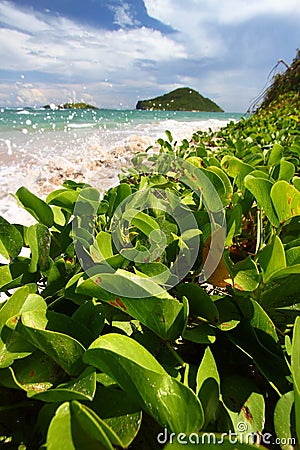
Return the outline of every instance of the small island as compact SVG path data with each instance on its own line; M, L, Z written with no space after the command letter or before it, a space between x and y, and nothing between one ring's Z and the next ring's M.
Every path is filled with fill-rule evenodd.
M203 97L200 93L188 87L179 88L161 96L151 99L138 101L136 105L136 109L143 110L160 110L183 111L212 112L224 112L224 110L214 102L208 98Z
M99 109L99 108L93 105L82 102L78 102L74 103L68 102L70 103L66 103L58 105L51 104L49 105L44 105L43 108L46 109L63 109L61 110L68 109Z

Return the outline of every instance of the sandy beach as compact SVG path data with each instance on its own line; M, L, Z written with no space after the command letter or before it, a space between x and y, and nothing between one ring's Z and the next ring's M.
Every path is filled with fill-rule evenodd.
M24 118L25 128L10 130L0 133L0 154L1 158L0 179L0 213L4 218L12 223L21 223L27 225L34 223L34 219L25 211L18 206L13 195L19 187L24 186L32 192L44 199L52 191L60 186L64 180L70 179L79 182L86 182L103 192L118 183L118 175L124 166L129 166L133 155L152 146L152 151L157 151L159 147L156 142L158 138L166 138L164 131L167 129L171 131L175 141L181 142L184 138L190 139L193 133L199 130L206 131L210 129L216 130L227 124L229 119L222 120L213 118L200 121L155 120L128 124L124 126L95 128L90 124L72 124L58 131L52 131L41 129L37 131L32 130L26 123L32 125L32 120Z

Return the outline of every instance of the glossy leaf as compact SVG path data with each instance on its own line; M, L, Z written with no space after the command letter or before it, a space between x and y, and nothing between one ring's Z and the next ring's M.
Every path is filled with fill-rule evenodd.
M284 450L290 450L291 448L290 444L288 444L289 440L292 438L291 427L292 408L294 403L294 393L295 392L291 391L286 393L281 397L279 399L276 405L274 412L274 426L276 434L281 441L282 442L281 447Z
M233 273L234 287L241 291L251 292L255 290L259 285L260 277L258 269L256 263L249 257L237 263L236 263L232 269Z
M277 215L280 223L284 223L292 217L300 214L300 192L296 188L285 181L282 180L275 183L272 188L270 193L274 208Z
M74 206L78 198L79 192L71 189L57 189L59 190L55 190L48 195L46 200L47 204L57 206L71 213L73 212Z
M300 441L300 350L299 346L300 338L300 317L297 318L295 322L293 335L291 357L291 370L293 378L294 391L295 411L295 425L298 441Z
M140 428L142 420L142 412L140 406L128 395L118 388L111 386L106 387L98 387L96 395L92 405L93 410L104 420L111 429L113 429L122 443L122 447L127 448L135 438Z
M290 181L293 177L295 173L295 165L290 162L282 158L280 162L280 167L278 180L283 180Z
M278 236L274 236L272 242L262 249L259 254L258 259L260 266L262 270L263 281L266 283L276 272L286 267L286 259L283 244Z
M23 239L21 234L15 226L10 224L10 223L0 216L0 254L6 258L9 259L15 258L20 252L23 246Z
M112 274L100 274L87 280L81 282L78 286L76 292L82 294L86 294L108 303L133 317L138 320L164 339L176 339L183 330L185 318L182 315L182 304L166 292L161 295L161 288L152 281L145 278L138 278L130 277L122 271ZM125 297L121 295L122 291L131 292L138 298ZM117 295L110 292L115 292L118 288ZM107 287L102 289L102 284Z
M138 343L128 337L112 333L100 337L90 346L84 356L84 361L100 369L116 380L123 390L139 403L143 409L162 425L175 432L193 432L201 428L203 424L203 414L201 405L191 390L167 374L154 357ZM177 412L182 410L182 414L179 418Z
M33 293L37 287L33 285L19 288L5 303L0 310L0 367L3 368L10 366L15 359L23 358L31 354L36 348L32 345L15 331L14 332L20 316L23 312L34 310L37 308L46 308L46 304L40 296Z
M244 184L244 179L248 174L254 170L252 166L243 162L239 159L233 156L232 156L226 155L228 156L224 156L221 162L221 166L224 171L231 177L234 178L235 182L241 190Z
M61 402L75 400L92 401L96 391L96 373L95 369L91 367L87 367L77 378L65 383L60 384L53 388L41 393L35 393L34 398L40 400L47 402Z
M217 420L218 414L219 405L220 385L220 378L216 364L210 347L207 347L197 372L196 381L196 392L200 400L204 410L205 420L205 424L206 428L210 422L213 423Z
M50 207L42 200L32 193L24 187L20 187L16 193L16 197L22 205L37 221L49 227L53 226L54 220L53 213Z
M278 227L279 225L279 221L274 207L270 196L271 194L271 190L273 186L272 182L266 179L260 178L256 178L250 175L246 177L245 181L245 185L254 196L256 200L259 207L264 210L265 213L270 222L273 226Z
M81 358L85 350L83 346L75 339L67 335L57 332L51 331L46 329L47 323L47 318L44 310L37 310L28 312L22 314L21 319L23 325L16 329L37 348L46 354L65 370L69 374L75 376L80 374L84 367L82 363Z
M209 295L200 286L193 283L180 283L176 288L176 292L181 299L183 295L187 297L189 303L190 313L194 316L201 317L205 319L209 322L213 324L219 322L219 313L217 308Z
M35 350L31 355L19 361L15 361L14 365L10 368L11 372L12 378L17 387L27 392L28 397L30 397L46 391L55 385L61 382L64 376L64 371L49 358L49 357L38 350Z
M43 272L49 268L50 237L49 229L45 225L41 224L31 225L27 230L26 237L31 249L31 260L29 266L29 272L35 272L39 269Z
M206 323L202 323L194 326L190 326L185 329L183 333L183 338L189 341L200 344L211 344L215 342L216 338L215 332L214 329L207 324Z
M256 387L253 381L239 375L233 375L230 377L224 378L222 384L222 398L225 406L228 412L234 428L234 431L245 435L249 435L249 433L261 433L264 426L264 421L265 405L263 395L256 392L255 393ZM241 429L241 422L243 425L243 429Z

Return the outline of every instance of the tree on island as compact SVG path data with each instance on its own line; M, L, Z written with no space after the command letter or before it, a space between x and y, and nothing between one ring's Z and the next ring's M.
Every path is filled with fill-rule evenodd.
M161 110L184 111L218 112L224 112L222 108L208 98L206 98L196 91L188 87L180 88L158 97L146 100L142 100L137 102L136 109L147 110Z

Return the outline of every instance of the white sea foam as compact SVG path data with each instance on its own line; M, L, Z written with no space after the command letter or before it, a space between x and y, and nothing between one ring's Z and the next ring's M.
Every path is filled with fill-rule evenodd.
M118 174L124 166L129 165L133 154L138 151L143 151L151 145L155 147L158 138L167 138L164 132L167 128L178 142L185 138L190 139L193 133L199 130L207 131L211 129L216 130L225 125L229 121L214 119L188 121L171 119L163 120L157 120L134 122L129 121L105 128L102 124L96 128L94 123L89 122L66 124L65 128L59 131L43 131L43 127L36 131L30 130L26 135L19 130L13 130L6 132L0 140L0 155L2 163L0 169L0 214L12 223L16 222L26 224L34 223L34 219L25 211L18 206L15 200L10 194L15 192L20 186L24 186L37 195L43 198L54 189L60 186L65 179L71 179L92 184L102 192L118 182ZM24 109L18 114L29 114Z

